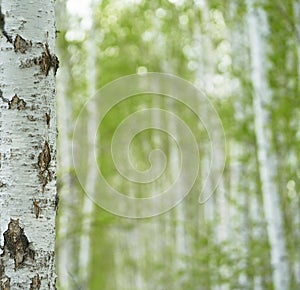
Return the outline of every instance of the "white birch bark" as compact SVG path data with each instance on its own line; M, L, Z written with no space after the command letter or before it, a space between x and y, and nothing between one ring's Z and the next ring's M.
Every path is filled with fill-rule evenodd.
M254 8L255 2L252 0L247 0L248 10L247 20L249 31L249 40L251 60L251 75L253 87L253 104L255 124L255 129L258 151L258 159L262 189L264 210L267 226L268 237L271 248L271 262L273 270L273 282L275 290L285 289L289 289L290 277L288 262L283 220L280 201L280 197L276 183L277 166L276 157L272 150L272 134L270 124L269 126L270 115L267 108L271 101L271 91L268 85L267 74L267 47L266 38L268 35L268 25L265 12L260 8Z
M0 243L3 248L0 260L0 289L55 289L55 261L54 257L56 204L56 128L55 103L55 78L52 66L57 61L54 55L55 45L55 23L54 2L50 0L32 1L10 0L2 0L1 9L4 19L5 36L1 35L0 44L0 87L1 91L0 108L0 136L1 140L0 153Z

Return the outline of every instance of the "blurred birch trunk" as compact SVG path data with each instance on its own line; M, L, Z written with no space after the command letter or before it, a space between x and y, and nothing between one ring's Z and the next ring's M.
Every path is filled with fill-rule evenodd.
M81 232L79 253L80 283L84 289L89 289L90 270L91 258L91 235L92 231L91 229L93 218L93 212L94 204L86 193L83 198L82 219L82 227ZM97 139L92 133L97 131L97 113L96 106L92 100L88 102L88 108L89 114L87 124L87 130L88 148L87 152L88 156L87 163L86 187L89 194L96 190L96 182L98 169L94 166L95 162L95 157L94 150L96 150ZM87 62L86 72L87 84L87 94L89 98L94 98L96 94L97 78L97 70L96 66L97 60L97 47L95 39L96 33L93 23L88 34L88 39L86 44ZM97 1L93 1L90 5L90 13L92 18L94 9Z
M58 227L58 239L56 247L57 253L57 260L58 280L59 286L64 290L69 290L74 288L76 272L77 266L75 245L79 236L76 236L74 220L76 216L74 209L78 200L78 190L72 183L72 148L70 137L72 133L72 114L73 108L71 100L67 93L70 91L70 82L71 70L68 55L64 59L66 42L63 38L62 45L58 44L58 54L62 62L61 68L58 73L57 90L57 114L59 135L58 136L58 171L60 178L60 182L58 188L60 200ZM63 33L69 30L69 22L65 22L65 16L67 12L65 3L58 1L56 5L58 27ZM63 34L58 37L65 37L65 34Z
M249 32L249 41L251 61L251 76L253 88L253 104L256 138L258 154L259 170L262 188L264 212L267 226L268 237L271 249L271 262L273 270L273 284L275 290L285 289L289 289L290 279L288 260L283 220L281 208L280 196L276 182L277 170L277 162L275 153L272 147L272 136L271 117L268 109L271 105L272 93L271 89L268 84L267 73L268 68L267 51L267 39L269 30L266 13L262 8L256 7L253 0L247 0L248 10L247 21Z

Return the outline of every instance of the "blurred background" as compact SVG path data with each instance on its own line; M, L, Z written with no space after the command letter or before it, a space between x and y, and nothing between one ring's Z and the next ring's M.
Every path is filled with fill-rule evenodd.
M300 0L294 0L227 0L111 0L67 1L57 0L57 49L61 66L57 75L58 147L58 188L60 199L57 232L57 261L58 289L175 290L222 290L245 289L300 290L300 149ZM134 185L120 177L115 170L110 151L112 136L122 120L137 110L154 107L172 111L187 123L199 144L200 167L198 176L190 193L177 207L157 217L142 219L130 219L113 215L91 202L77 179L72 160L72 137L76 119L85 102L107 83L125 75L146 72L162 72L174 74L192 83L206 94L216 109L222 121L226 138L226 162L224 172L214 195L204 204L198 204L204 176L210 166L209 141L204 126L186 106L165 96L153 95L135 96L121 103L109 112L99 128L98 149L99 167L112 185L131 196L150 196L174 180L180 166L178 149L172 138L163 132L151 129L137 135L131 147L134 160L140 170L149 168L148 153L157 147L164 151L168 161L164 178L152 186ZM89 129L95 127L96 113L92 109L82 134L82 170L86 175L85 187L98 191L95 169L89 162L94 156L89 144ZM158 124L168 122L155 114L150 122Z

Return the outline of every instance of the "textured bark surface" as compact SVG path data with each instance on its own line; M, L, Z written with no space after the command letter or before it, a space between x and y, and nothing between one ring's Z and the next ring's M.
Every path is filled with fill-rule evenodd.
M54 249L55 241L55 220L57 207L56 184L56 128L55 105L55 74L58 67L58 60L54 53L55 39L55 25L54 4L53 0L36 1L2 0L1 7L1 25L2 35L0 41L0 136L1 141L0 152L0 243L2 251L0 259L0 289L55 289Z

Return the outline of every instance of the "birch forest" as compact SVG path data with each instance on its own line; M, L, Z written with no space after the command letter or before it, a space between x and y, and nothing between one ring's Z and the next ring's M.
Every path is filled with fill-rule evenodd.
M300 0L90 0L56 0L57 52L61 67L57 70L58 177L58 191L60 199L57 220L56 256L57 288L61 290L79 289L142 290L300 290L300 33ZM140 85L136 78L151 75L149 90L123 98L111 107L105 103L113 100L114 96ZM124 197L114 212L114 201L103 204L101 198L107 194L107 183ZM175 199L171 201L158 198L147 206L146 201L158 196L169 189ZM108 95L99 93L106 85L109 92L111 82L120 79L124 82ZM157 179L143 179L152 169L163 170ZM134 207L127 204L125 197L132 200L146 200ZM99 116L104 107L108 109L101 120ZM116 131L121 131L122 139L115 139ZM113 145L119 150L115 155L111 154ZM132 168L141 174L129 175ZM99 182L99 171L106 182ZM173 86L165 90L170 78ZM195 147L187 141L192 136Z

